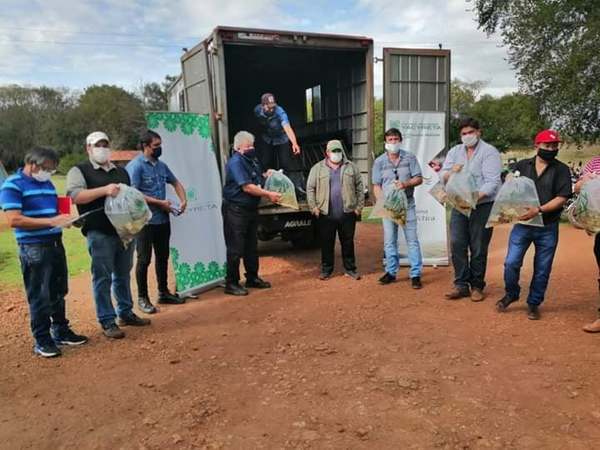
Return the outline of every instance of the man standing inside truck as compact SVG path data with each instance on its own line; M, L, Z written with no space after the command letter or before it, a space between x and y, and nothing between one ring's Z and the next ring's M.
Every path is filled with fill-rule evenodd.
M261 96L261 103L255 107L254 112L262 131L260 138L256 141L258 156L263 169L283 169L286 174L292 181L300 193L304 193L304 186L302 170L299 157L301 150L297 142L296 135L290 124L286 111L276 103L274 95L270 93L266 93Z

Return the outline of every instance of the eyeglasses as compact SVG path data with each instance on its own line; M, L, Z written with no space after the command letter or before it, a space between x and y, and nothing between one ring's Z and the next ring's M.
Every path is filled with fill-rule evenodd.
M396 182L397 180L398 182L399 178L397 171L397 168L394 168L393 171L395 178Z

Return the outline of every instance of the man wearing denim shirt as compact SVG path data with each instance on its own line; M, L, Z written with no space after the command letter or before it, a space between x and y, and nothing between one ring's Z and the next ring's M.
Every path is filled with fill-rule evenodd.
M502 161L497 149L481 139L481 132L479 124L475 119L467 118L460 122L459 127L462 143L449 150L440 174L445 184L453 172L459 172L467 164L476 181L479 200L477 205L468 218L454 208L451 213L450 226L451 254L455 274L454 289L444 296L450 301L470 296L472 301L477 302L485 298L484 294L488 249L493 229L485 227L495 198L501 184Z
M159 159L162 154L161 137L155 132L148 130L141 134L139 148L143 153L127 164L126 168L131 180L131 185L142 193L152 212L152 217L136 238L137 257L136 272L136 279L138 290L138 305L144 313L151 314L157 311L149 298L147 274L153 249L155 257L155 270L158 286L158 303L165 304L183 304L186 300L171 293L168 288L168 264L171 229L169 213L180 214L185 211L187 203L185 189L165 163ZM166 187L167 183L172 185L179 200L179 205L176 209L166 197Z
M376 200L386 194L391 189L395 188L404 189L408 200L408 206L406 222L403 228L408 250L408 257L410 264L410 275L412 287L419 290L422 286L421 277L423 262L417 231L417 221L414 197L414 188L422 183L422 172L416 156L400 148L402 140L402 133L397 128L390 128L384 133L386 152L377 158L374 162L372 170L372 181ZM398 239L398 224L390 219L383 219L385 260L386 272L378 281L382 284L388 284L394 282L399 268Z
M522 175L534 180L540 203L540 207L531 207L519 219L525 222L541 214L545 226L539 227L523 224L515 224L510 235L507 255L504 266L505 296L496 303L497 311L504 312L510 304L518 300L520 295L519 277L524 257L531 244L535 245L534 270L527 299L528 311L528 319L537 321L540 317L539 307L543 301L552 267L553 260L558 243L560 218L564 205L572 194L571 177L569 167L556 159L560 141L560 135L554 130L544 130L537 134L534 143L537 156L517 162L514 169Z

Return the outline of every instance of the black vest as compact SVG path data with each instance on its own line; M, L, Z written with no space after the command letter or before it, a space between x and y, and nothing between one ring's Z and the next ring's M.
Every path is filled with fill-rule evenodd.
M130 186L130 179L126 170L120 166L107 172L103 168L95 169L89 160L76 166L81 172L86 182L87 189L92 189L104 186L113 183L122 183ZM105 197L103 196L89 203L76 205L80 215L102 207L101 211L95 212L86 217L82 229L82 233L86 236L88 231L93 230L101 232L110 235L117 235L116 231L110 222L104 211Z

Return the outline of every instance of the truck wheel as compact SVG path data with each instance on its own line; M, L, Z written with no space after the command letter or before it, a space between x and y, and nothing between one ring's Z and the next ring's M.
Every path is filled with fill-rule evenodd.
M296 234L290 237L289 239L292 245L296 249L313 249L319 247L319 241L317 233L316 227Z

